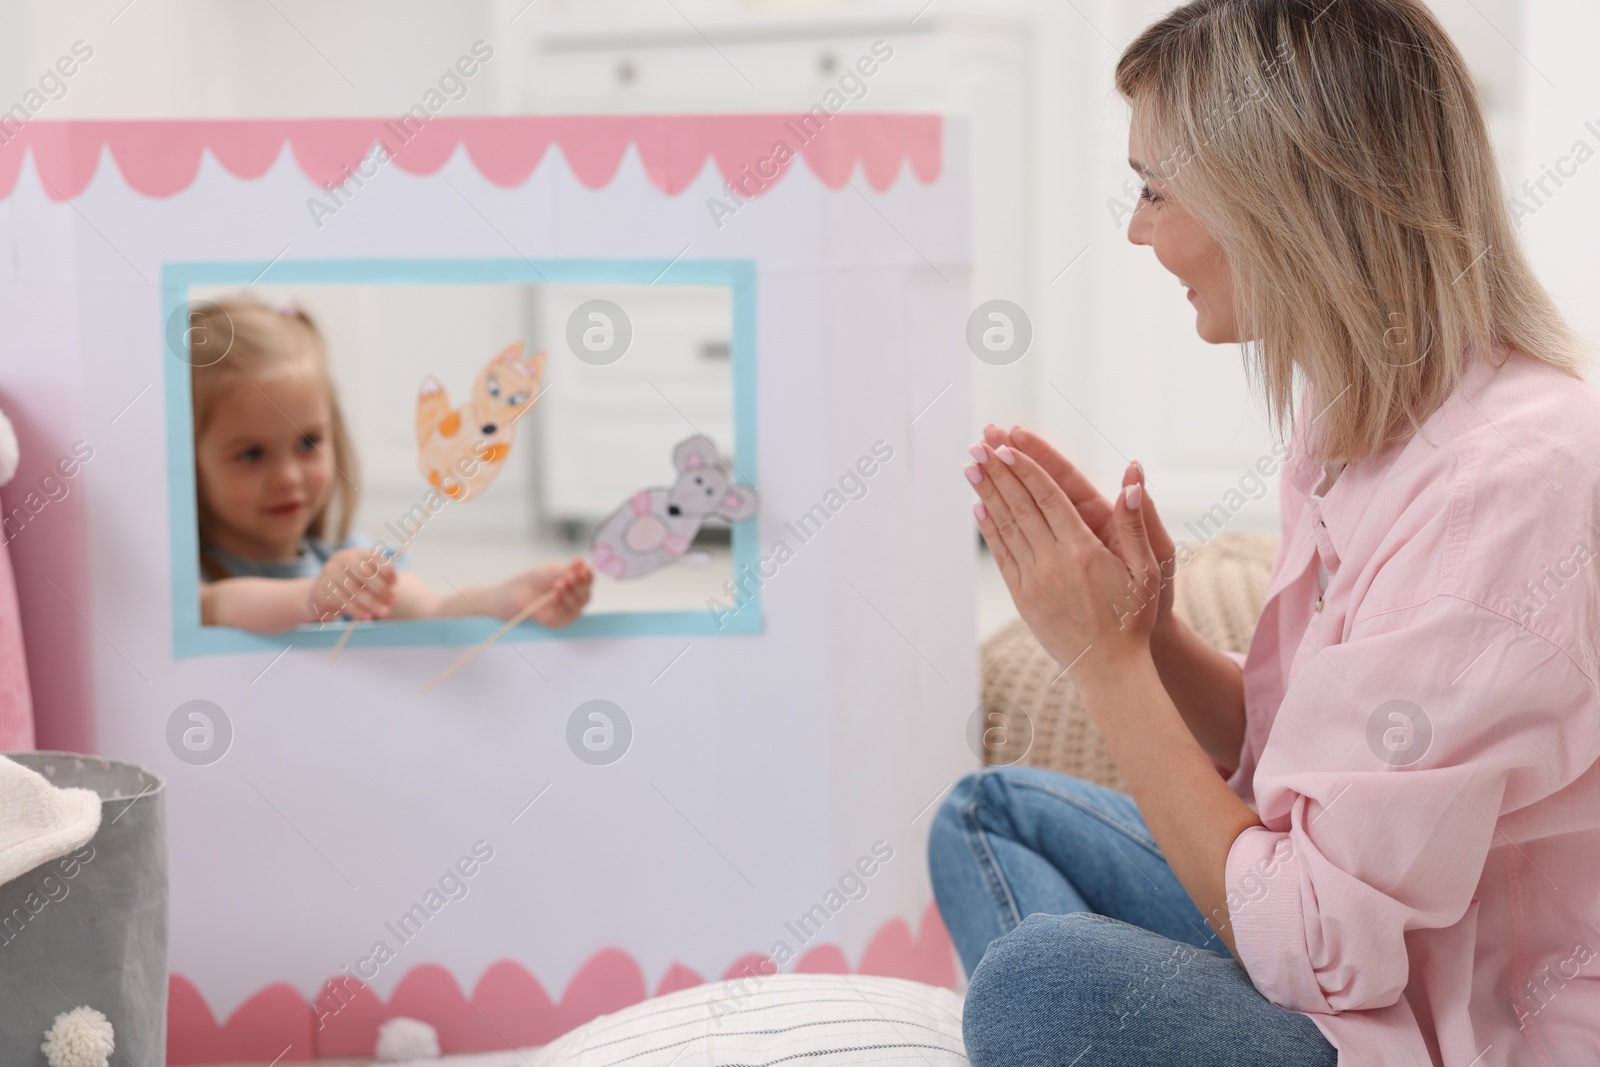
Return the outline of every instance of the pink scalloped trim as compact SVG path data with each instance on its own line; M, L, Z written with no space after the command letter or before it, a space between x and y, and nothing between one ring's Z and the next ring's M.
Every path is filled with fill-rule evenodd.
M481 175L498 186L512 187L526 180L552 145L558 145L580 182L593 189L610 183L629 144L636 145L650 181L669 195L677 195L700 174L709 155L726 181L755 196L772 186L746 182L746 169L755 170L781 139L830 188L840 188L860 163L872 188L882 191L892 184L906 160L923 183L936 181L941 169L941 119L931 115L843 113L831 116L820 132L803 141L797 115L558 116L529 117L433 118L402 142L397 120L379 118L294 120L30 121L0 146L0 200L13 191L27 150L31 151L48 197L57 201L76 197L89 185L107 146L127 184L145 196L167 197L186 189L197 175L203 148L238 179L260 178L279 157L286 140L301 171L319 185L339 184L382 140L393 153L393 165L412 174L434 174L462 144Z
M552 1002L540 983L521 965L504 959L487 968L469 999L448 971L434 964L417 965L405 974L386 1005L356 979L331 978L310 1005L286 983L272 983L254 994L220 1026L194 983L177 974L170 977L168 1013L168 1065L241 1061L284 1062L373 1055L380 1023L398 1015L423 1020L436 1028L445 1053L484 1051L541 1045L594 1018L638 1002L650 995L644 975L630 954L610 948L593 955L573 978L559 1002ZM957 979L953 945L934 904L928 903L916 938L905 919L893 919L877 931L854 973L905 978L954 989ZM803 954L794 967L800 973L851 973L846 956L834 945L820 945ZM704 983L700 975L675 963L656 985L656 997ZM762 973L766 957L752 953L733 962L723 978Z

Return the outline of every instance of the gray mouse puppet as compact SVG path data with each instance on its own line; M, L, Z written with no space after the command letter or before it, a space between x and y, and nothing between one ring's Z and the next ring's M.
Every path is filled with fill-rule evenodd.
M675 485L642 490L627 501L599 526L592 541L591 554L595 570L620 580L638 578L681 559L706 519L717 515L733 523L752 517L759 507L755 490L733 484L711 439L699 434L682 441L674 447L673 460L679 474Z

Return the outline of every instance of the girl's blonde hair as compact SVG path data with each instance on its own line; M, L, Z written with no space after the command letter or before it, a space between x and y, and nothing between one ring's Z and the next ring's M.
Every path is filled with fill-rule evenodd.
M1215 237L1233 267L1236 316L1250 378L1263 386L1269 418L1280 433L1292 425L1295 368L1312 384L1323 462L1344 463L1411 434L1452 390L1472 361L1499 348L1520 350L1580 379L1589 357L1529 266L1510 217L1478 96L1464 61L1434 16L1418 0L1193 0L1151 25L1125 50L1116 69L1116 87L1144 116L1145 145L1162 158L1142 160Z
M330 415L328 453L335 471L332 489L326 502L313 517L306 535L339 544L346 540L358 499L356 458L328 364L321 335L311 317L298 308L281 311L249 297L192 302L189 308L193 434L197 442L208 426L221 398L277 365L297 359L311 361L327 392ZM202 564L210 578L227 577L216 560L205 557L213 520L203 498L196 500ZM197 469L195 486L201 485Z

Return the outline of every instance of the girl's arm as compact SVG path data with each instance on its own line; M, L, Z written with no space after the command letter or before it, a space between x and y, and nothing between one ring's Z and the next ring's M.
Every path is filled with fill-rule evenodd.
M258 633L278 633L303 624L319 621L313 616L309 602L315 579L284 579L249 577L237 577L202 584L200 593L202 625L234 627Z
M1175 614L1166 616L1151 634L1150 650L1162 685L1176 707L1186 727L1208 755L1217 765L1231 772L1237 768L1244 741L1245 715L1242 670L1238 663L1209 642Z
M553 562L539 565L499 583L456 588L447 593L435 591L413 572L397 572L396 599L390 618L423 618L481 616L510 619L531 603L554 589L555 593L532 617L545 626L556 627L566 625L575 619L589 599L593 573L580 557L565 564Z
M439 617L445 614L441 609L445 597L431 589L422 579L411 571L397 571L397 578L394 588L396 596L390 618L396 619L414 619Z
M297 579L249 577L230 578L202 584L200 593L202 625L229 626L260 633L278 633L303 624L333 620L345 614L355 619L386 618L392 611L395 571L377 550L351 547L332 554L317 577Z

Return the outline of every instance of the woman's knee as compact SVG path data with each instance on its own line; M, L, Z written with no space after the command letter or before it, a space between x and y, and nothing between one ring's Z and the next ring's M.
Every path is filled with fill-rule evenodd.
M1057 796L1064 798L1076 795L1080 788L1095 788L1077 779L1032 767L1005 766L983 768L960 779L936 811L930 828L929 849L930 869L935 870L944 862L966 862L970 860L972 834L979 831L1022 840L1027 836L1026 828L1038 815L1025 809L1026 802L1037 794L1037 787L1044 786Z
M965 840L968 832L967 817L977 801L980 791L984 789L983 780L994 772L990 769L984 769L967 775L960 779L937 809L930 827L929 852L930 867L966 850Z
M927 864L936 899L942 909L952 902L941 899L941 892L951 879L957 879L964 863L970 862L970 850L961 812L969 800L973 787L973 779L978 776L974 774L962 778L937 809L931 822L927 846Z
M1031 996L1037 993L1036 977L1044 976L1052 983L1073 978L1076 963L1094 964L1107 942L1106 925L1123 926L1115 921L1090 912L1075 912L1066 915L1031 914L1009 932L991 943L970 982L969 999L1000 1001L1017 995Z
M1096 1031L1104 1024L1106 975L1120 949L1115 942L1130 927L1090 912L1061 915L1032 914L1010 932L992 942L970 978L962 1026L972 1067L1023 1062L1043 1062L1094 1041Z
M962 1029L971 1066L1072 1063L1091 1047L1101 1062L1226 1062L1234 1065L1333 1064L1337 1055L1308 1017L1280 1009L1265 1000L1231 959L1092 912L1064 915L1030 915L1014 930L991 943L970 978ZM1194 1052L1210 1048L1209 1059L1196 1058Z
M962 777L941 804L935 816L934 825L956 830L964 829L975 815L990 816L1005 813L1010 804L1011 779L1020 769L1012 767L986 767Z

